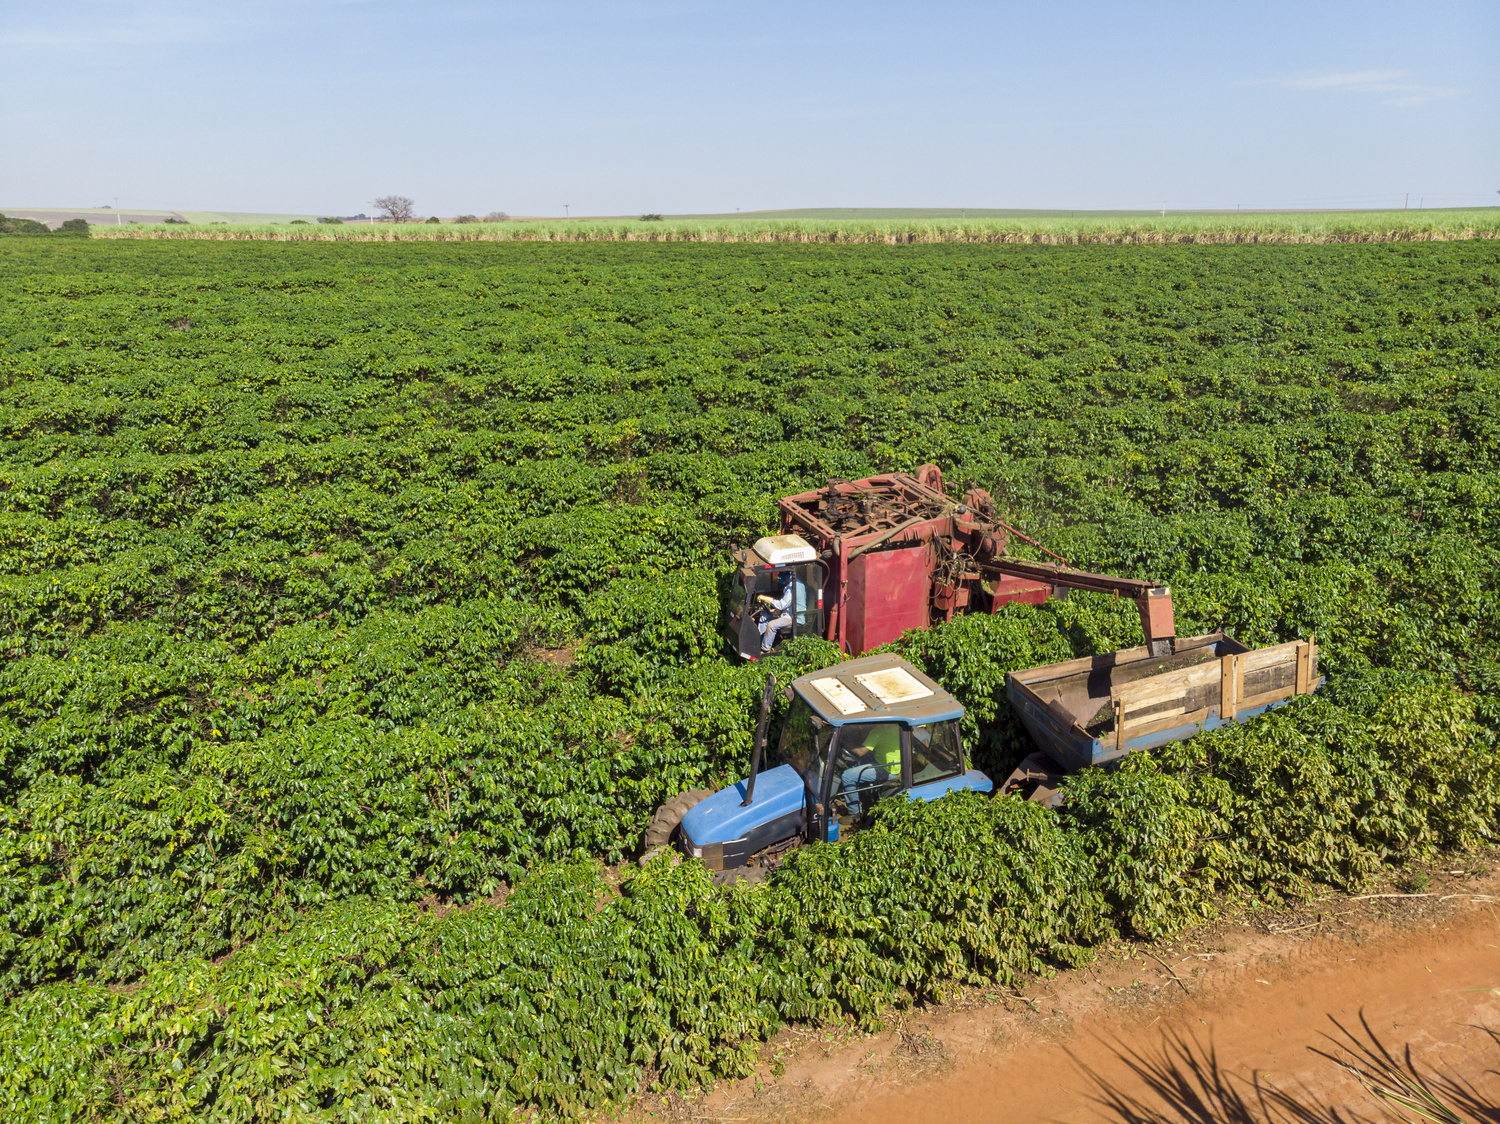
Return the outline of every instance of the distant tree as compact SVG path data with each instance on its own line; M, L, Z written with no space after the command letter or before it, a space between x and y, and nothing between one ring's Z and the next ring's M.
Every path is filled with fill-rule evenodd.
M509 221L510 217L505 211L492 211L485 216L483 221L488 222L504 222Z
M296 220L292 220L291 223L293 225L301 224L302 225L310 225L307 220L298 219Z
M79 234L88 236L90 228L90 224L82 218L75 218L64 221L59 228L58 233Z
M51 232L49 227L44 223L33 220L0 214L0 233L39 234L46 234Z
M164 218L163 222L169 224L186 224L188 220L178 217L169 216Z
M431 216L424 221L428 224L437 224L443 221L437 216Z
M472 214L458 215L452 220L456 223L477 223L481 221L476 215Z
M664 221L662 214L656 213L641 214L639 221L646 222L657 222Z
M398 195L388 195L374 200L374 205L378 212L390 222L413 222L415 202L411 198Z
M321 224L343 224L343 219L336 217L320 217L317 221Z

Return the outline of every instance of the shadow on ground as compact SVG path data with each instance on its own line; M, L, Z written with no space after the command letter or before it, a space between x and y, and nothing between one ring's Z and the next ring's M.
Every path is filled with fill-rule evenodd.
M1382 1043L1361 1012L1359 1031L1353 1031L1331 1018L1337 1033L1326 1035L1326 1044L1311 1051L1354 1076L1368 1095L1362 1105L1329 1102L1309 1089L1281 1089L1256 1072L1247 1077L1226 1070L1213 1044L1174 1032L1166 1033L1156 1047L1142 1052L1115 1040L1109 1047L1129 1067L1135 1078L1128 1090L1086 1066L1080 1066L1093 1086L1092 1098L1108 1120L1123 1124L1369 1124L1379 1121L1431 1121L1440 1124L1500 1124L1500 1106L1464 1077L1421 1066L1408 1045L1395 1050ZM1500 1033L1480 1027L1495 1045L1500 1048Z

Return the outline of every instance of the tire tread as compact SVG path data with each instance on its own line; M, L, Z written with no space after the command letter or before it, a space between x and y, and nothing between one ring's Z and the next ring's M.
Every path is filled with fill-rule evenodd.
M692 789L674 796L661 805L648 823L643 836L643 863L658 851L668 846L687 812L715 791L710 789Z

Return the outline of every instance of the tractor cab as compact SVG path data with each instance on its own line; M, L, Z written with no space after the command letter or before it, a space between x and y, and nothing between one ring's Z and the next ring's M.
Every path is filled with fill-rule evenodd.
M792 682L792 700L777 747L763 760L759 740L747 779L700 800L682 815L678 844L686 855L702 859L711 869L728 871L748 865L772 866L784 850L803 842L836 841L868 825L878 804L895 796L930 801L958 788L990 792L994 785L984 773L968 768L958 726L964 711L958 701L907 661L895 655L873 655L803 675Z
M742 658L753 660L778 647L785 640L795 636L822 636L824 631L823 594L828 571L813 547L798 535L763 536L749 550L733 550L736 567L726 605L724 634ZM771 632L771 645L764 644L766 629Z

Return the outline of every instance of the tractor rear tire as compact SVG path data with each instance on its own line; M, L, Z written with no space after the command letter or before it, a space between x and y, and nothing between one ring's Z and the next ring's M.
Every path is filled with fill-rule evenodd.
M643 839L643 853L639 861L640 865L644 866L661 851L670 846L685 814L704 799L713 794L714 790L699 789L686 791L670 799L661 805L648 823Z

